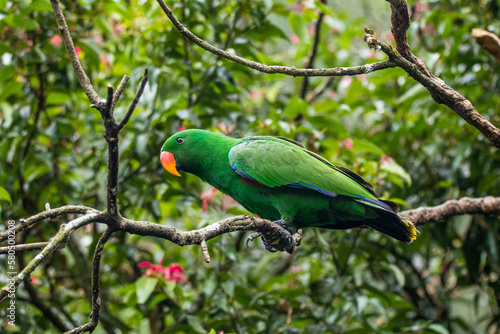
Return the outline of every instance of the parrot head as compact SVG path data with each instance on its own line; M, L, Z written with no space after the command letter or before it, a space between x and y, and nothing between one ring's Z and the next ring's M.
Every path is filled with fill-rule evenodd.
M204 130L191 129L182 131L176 133L166 140L161 149L160 158L163 167L171 174L180 177L179 171L185 171L197 175L196 171L208 168L212 159L213 146L225 136Z

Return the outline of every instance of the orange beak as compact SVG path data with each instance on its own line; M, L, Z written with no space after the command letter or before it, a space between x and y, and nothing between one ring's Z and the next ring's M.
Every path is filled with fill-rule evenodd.
M181 176L178 172L176 168L176 164L175 162L174 155L171 153L166 151L162 151L160 159L162 164L166 171L167 171L171 174L177 176Z

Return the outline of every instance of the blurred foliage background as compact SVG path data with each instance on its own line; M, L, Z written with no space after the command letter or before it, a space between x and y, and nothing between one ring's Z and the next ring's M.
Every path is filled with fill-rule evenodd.
M351 168L375 185L378 192L407 210L463 197L500 196L500 153L476 130L447 108L435 103L426 90L398 68L355 77L309 78L307 94L301 94L302 78L262 74L207 53L181 37L153 0L61 1L80 58L97 91L104 97L107 82L116 86L125 73L132 78L115 114L124 115L146 68L151 78L136 112L120 138L119 206L123 216L153 221L186 230L199 228L230 215L245 213L243 209L190 174L178 179L165 174L157 157L163 141L181 128L203 128L235 136L278 135L296 139L336 164ZM105 247L102 269L102 313L98 333L499 333L500 315L499 217L463 216L421 227L420 236L410 247L370 230L333 231L308 228L301 246L293 255L266 252L258 241L244 248L245 234L224 235L208 243L213 263L205 265L199 246L180 247L163 240L117 233ZM0 215L3 222L29 216L44 210L45 202L55 207L73 203L105 209L106 147L100 114L90 106L78 83L61 40L49 0L0 0ZM321 34L314 66L327 67L360 65L385 59L385 55L368 49L362 42L363 26L373 29L380 40L391 41L389 4L379 0L326 1L245 0L231 1L187 0L168 3L183 24L204 40L249 59L269 64L305 67L317 32ZM494 124L500 124L500 70L493 57L478 47L471 36L472 27L500 33L499 4L497 0L410 1L412 23L408 35L413 50L437 76L471 100L476 109ZM96 225L78 232L33 275L31 285L22 285L17 293L17 328L4 323L6 303L1 304L2 331L25 333L59 332L87 322L90 311L90 268L92 251L104 226ZM29 233L18 235L18 242L47 241L69 217L56 221L43 221ZM18 255L18 265L22 268L35 254ZM1 285L7 283L5 264L0 265ZM320 13L325 15L319 32L315 28Z

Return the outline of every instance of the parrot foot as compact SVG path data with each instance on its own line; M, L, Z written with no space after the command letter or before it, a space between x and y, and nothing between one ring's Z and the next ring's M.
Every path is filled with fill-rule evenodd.
M290 228L287 223L282 220L274 221L272 223L275 230L271 233L265 233L257 232L253 233L246 239L246 243L247 247L249 242L261 236L261 238L266 250L271 252L282 251L287 250L290 254L295 247L294 245L296 242L294 236L297 230L294 227ZM278 235L276 238L276 231Z

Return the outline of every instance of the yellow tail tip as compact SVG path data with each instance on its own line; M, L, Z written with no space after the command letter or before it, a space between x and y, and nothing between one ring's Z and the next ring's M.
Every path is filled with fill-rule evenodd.
M419 233L414 224L408 219L401 217L401 221L405 224L406 227L411 240L409 243L410 243L415 240L416 240L417 236Z

